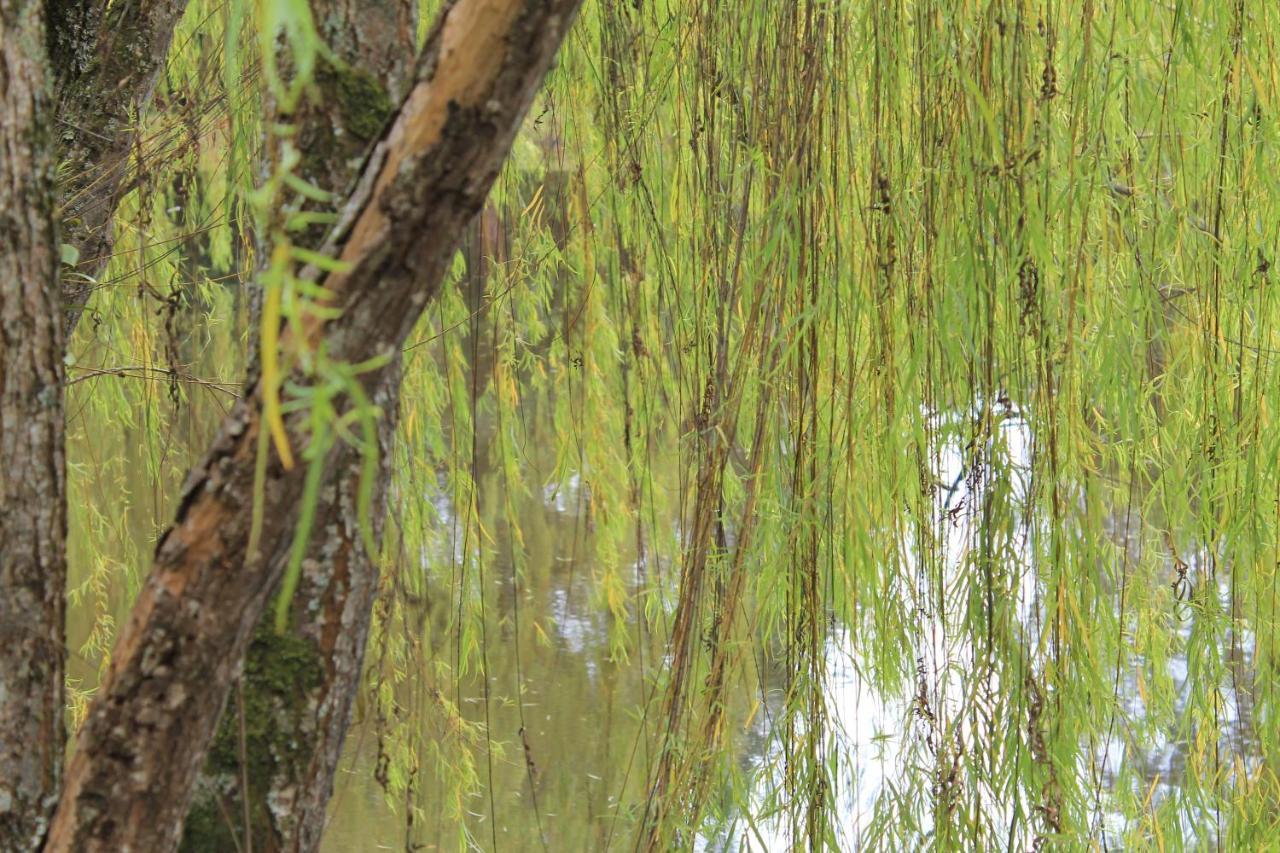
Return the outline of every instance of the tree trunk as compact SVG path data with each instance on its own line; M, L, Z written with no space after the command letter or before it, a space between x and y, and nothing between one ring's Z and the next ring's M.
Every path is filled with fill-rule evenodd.
M35 850L43 838L56 796L65 742L63 718L65 543L65 494L62 336L58 308L58 243L53 215L53 167L43 13L41 0L0 0L0 849Z
M173 525L158 544L155 563L116 646L108 676L91 705L50 832L48 850L171 850L177 845L194 784L234 677L283 565L303 489L304 465L287 470L273 459L263 482L265 514L256 552L248 553L260 401L252 386L225 421L207 456L190 474ZM334 240L333 250L347 265L326 277L324 286L343 311L337 319L310 324L305 347L323 341L331 358L353 363L398 352L424 306L436 293L467 222L480 208L580 0L460 0L444 9L419 62L414 84L364 170L343 218L352 224ZM387 373L386 367L361 376L367 388L376 389ZM342 476L335 451L330 456L330 478ZM298 346L286 334L282 347Z
M103 0L52 0L42 3L3 0L3 97L0 220L0 314L4 326L0 455L0 677L0 842L6 850L38 847L56 801L64 753L65 585L65 495L63 398L65 341L91 293L83 280L58 281L61 242L55 238L54 154L64 152L67 178L63 187L62 240L80 255L79 270L95 278L105 268L111 249L110 222L125 187L127 158L138 132L134 120L149 100L185 1L106 4Z
M335 483L319 504L302 578L293 600L290 631L277 636L269 612L253 633L239 684L233 688L204 765L182 838L181 849L188 851L300 851L317 849L325 825L326 809L360 676L378 576L376 563L366 553L358 527L356 494L362 461L358 453L346 451L334 462ZM387 414L379 425L380 463L373 510L376 537L382 536L399 382L398 363L380 384L374 400ZM241 788L245 781L249 789L247 811ZM245 832L250 833L251 847L240 842Z
M181 846L185 850L305 851L317 849L325 823L326 809L360 677L379 568L363 546L357 521L357 492L362 459L348 449L335 464L334 488L321 496L299 586L293 597L289 634L276 636L269 617L261 621L249 646L243 672L219 724L189 812ZM313 18L322 26L321 36L346 67L324 64L315 77L318 96L294 115L277 118L294 126L304 159L301 178L343 199L359 174L359 168L406 89L414 58L417 0L311 0ZM383 413L379 423L380 466L370 509L376 536L380 541L390 478L389 464L397 420L400 371L394 365L374 396ZM309 249L320 249L320 236L309 232L299 239ZM240 833L248 833L252 845L240 846Z

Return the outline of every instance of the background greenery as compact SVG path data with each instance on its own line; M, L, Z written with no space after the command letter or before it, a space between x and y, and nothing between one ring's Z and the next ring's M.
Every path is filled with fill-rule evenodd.
M1280 518L1276 367L1277 108L1280 7L1260 2L913 2L602 0L587 5L446 288L407 349L390 527L364 687L333 809L332 850L392 846L579 849L629 846L939 848L1265 849L1278 830L1277 523ZM286 0L191 0L135 160L136 186L117 212L117 249L71 345L69 416L72 718L79 720L188 466L238 389L249 345L249 291L261 251L251 192L271 175L260 117L268 94L256 34L296 13Z

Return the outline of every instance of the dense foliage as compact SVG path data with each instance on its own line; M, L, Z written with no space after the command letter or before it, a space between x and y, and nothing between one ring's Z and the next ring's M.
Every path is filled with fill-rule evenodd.
M769 847L790 842L873 849L1081 846L1258 849L1274 836L1280 799L1276 574L1280 559L1275 293L1280 6L1239 2L876 3L599 0L586 6L446 287L407 348L383 574L364 687L333 812L329 845L416 842L515 849L540 836L548 849ZM255 327L249 292L266 286L269 321L305 309L306 289L265 261L305 196L260 117L288 93L268 63L279 45L257 34L287 32L296 61L321 48L295 3L192 0L132 161L133 188L116 214L114 256L93 290L68 358L72 717L92 692L187 467L238 390ZM317 423L344 441L362 425ZM352 109L386 109L352 91Z

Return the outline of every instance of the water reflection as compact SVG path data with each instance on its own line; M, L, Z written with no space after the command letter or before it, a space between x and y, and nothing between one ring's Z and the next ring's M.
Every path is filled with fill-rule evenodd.
M635 816L620 804L635 803L648 774L650 736L641 711L650 699L652 666L660 654L653 635L638 624L618 625L600 601L583 485L576 474L542 488L505 494L506 485L497 471L477 471L480 512L496 546L481 561L488 608L484 660L488 678L487 719L491 748L477 767L481 790L468 798L460 821L448 809L454 780L424 775L413 799L426 807L407 831L404 807L393 810L371 773L378 757L371 719L358 721L350 736L344 775L338 786L325 843L326 850L368 849L373 844L389 849L456 849L460 842L490 849L541 849L540 838L550 850L602 849L615 839L631 838ZM437 629L447 624L454 600L449 581L452 570L439 570L441 554L460 563L469 548L449 500L438 491L431 495L440 523L426 618ZM479 725L486 722L485 680L479 672L451 684L464 718ZM614 656L612 632L627 631L627 660ZM509 498L517 509L519 532L511 531L501 509ZM637 572L627 578L627 594L635 594ZM623 554L621 560L635 564L636 554Z
M652 725L654 666L662 661L661 630L638 622L618 625L598 599L580 476L574 475L511 498L518 507L523 575L513 577L515 539L494 512L496 552L488 556L487 712L491 749L460 821L447 808L453 781L424 774L414 798L425 810L407 829L404 809L392 810L370 772L376 757L367 719L353 730L325 849L454 849L460 842L486 849L598 850L633 846L658 737ZM902 544L901 594L913 613L916 672L894 691L874 669L873 638L833 624L827 639L825 667L833 842L841 849L898 849L906 836L925 844L931 833L940 767L956 759L944 737L981 748L1000 726L1027 738L1027 699L1017 685L1002 684L987 639L975 634L973 613L984 608L994 633L1029 650L1041 642L1047 589L1035 561L1051 531L1031 510L1034 437L1019 412L1007 405L974 437L983 413L939 415L931 426L939 441L929 469L935 482L930 518L920 518ZM1081 744L1077 779L1094 782L1093 835L1110 846L1135 828L1121 813L1124 798L1147 798L1151 809L1178 795L1194 735L1181 722L1207 682L1196 648L1206 637L1226 636L1217 748L1245 774L1261 762L1250 704L1255 648L1250 632L1208 634L1183 606L1163 675L1172 682L1173 708L1154 708L1141 674L1152 662L1120 657L1109 738ZM734 743L739 770L752 780L746 803L696 844L702 850L782 850L796 846L785 801L783 659L760 649L760 682L734 698L745 706L758 696L762 706ZM1044 796L1020 779L971 770L961 784L991 833L1004 835L1012 850L1037 847L1037 825L1025 816ZM478 674L455 685L463 715L477 724L486 722L485 681ZM1203 555L1187 556L1186 575L1217 594L1216 608L1229 612L1230 592L1225 572L1211 580ZM1204 831L1216 818L1180 803L1185 841L1214 844ZM502 478L486 471L478 475L487 508L503 507ZM994 593L974 580L980 554L995 554ZM627 631L631 655L626 661L613 655L616 631ZM453 510L439 493L430 496L447 531ZM462 544L444 536L440 552L463 558ZM1124 527L1111 518L1111 536L1123 550ZM1122 582L1107 593L1121 614ZM428 617L440 625L447 621L442 602ZM1006 507L996 525L992 502ZM1123 562L1114 577L1126 579ZM636 594L635 572L627 591Z
M403 802L393 808L374 777L378 745L368 708L351 733L325 849L457 849L460 838L487 849L524 849L581 850L632 847L659 734L644 720L663 655L661 609L653 625L616 622L600 602L583 478L575 472L549 478L550 462L528 473L537 488L513 492L520 537L502 520L506 486L497 470L477 470L481 505L495 544L483 567L489 609L486 639L492 782L482 748L477 790L465 800L461 821L450 813L454 779L439 778L426 766L412 797L423 809L408 826ZM941 439L929 470L936 485L931 514L910 529L902 546L901 595L914 614L917 670L901 690L881 690L869 651L877 639L833 626L826 643L826 691L833 781L834 836L843 849L893 848L881 824L893 821L904 795L915 811L920 839L931 830L930 787L938 759L936 733L921 705L938 718L958 719L970 743L984 735L963 721L965 710L1007 715L998 679L982 677L981 653L962 629L976 551L983 543L983 498L997 493L1008 506L1022 507L1030 496L1033 437L1019 413L1009 408L991 431L985 477L972 476L974 414L938 416L930 426ZM1167 655L1160 659L1122 659L1105 736L1083 744L1077 775L1098 789L1090 830L1104 845L1123 846L1135 802L1176 811L1186 846L1221 846L1216 834L1223 817L1184 791L1193 750L1217 754L1225 785L1254 777L1264 762L1254 707L1258 642L1246 619L1232 619L1231 572L1205 551L1168 556L1164 575L1182 581L1169 595ZM758 695L763 705L733 742L740 772L755 779L749 794L750 823L740 814L702 841L706 850L788 849L794 840L780 802L785 752L776 726L784 711L785 663L760 649L761 679L733 699L747 706ZM95 477L73 477L74 512L118 504L121 493L153 498L152 513L116 512L135 527L108 530L115 544L101 549L141 566L146 545L166 516L172 486L148 474L150 446L115 431L89 437L72 430L73 455L93 466ZM1016 634L1027 647L1039 642L1045 592L1032 557L1047 527L1029 512L1014 512L1019 521L1001 534L1000 569ZM437 537L414 556L417 569L464 561L468 551L450 495L437 483L417 493L435 512ZM1148 538L1141 513L1113 510L1105 518L1108 537L1135 564ZM476 674L441 689L455 692L462 715L476 724L485 722L484 681ZM637 592L637 575L675 577L654 555L620 554L629 595ZM434 577L425 619L443 626L451 600L447 569ZM1008 792L974 783L992 824L1009 821ZM87 597L68 623L72 649L84 648L90 624ZM89 689L96 681L98 657L79 653L71 661L72 676ZM104 586L99 603L120 619L128 609L129 588ZM1121 612L1126 562L1117 559L1111 620ZM631 654L625 661L612 654L618 632L626 633ZM1197 710L1211 686L1219 692L1215 712ZM1221 733L1204 743L1196 719ZM1022 850L1036 841L1027 830L1013 840ZM672 551L678 547L678 523L671 519ZM675 599L668 582L663 589L666 605Z

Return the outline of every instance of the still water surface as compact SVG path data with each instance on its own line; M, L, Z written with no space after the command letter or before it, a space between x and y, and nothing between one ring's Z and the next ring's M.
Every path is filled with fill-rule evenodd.
M416 799L426 807L408 832L403 807L392 806L370 771L376 762L376 736L367 722L356 722L337 789L324 849L455 849L462 837L483 850L590 850L631 849L659 734L644 712L656 717L660 699L653 696L654 662L662 659L663 626L617 625L598 604L577 478L536 492L518 504L528 569L517 586L512 584L510 553L489 568L490 601L497 604L486 627L489 738L501 748L478 766L480 786L466 800L462 826L447 813L452 780L426 777ZM929 740L913 695L885 695L864 676L872 662L860 657L846 629L833 624L826 643L825 688L830 735L827 753L836 770L834 840L847 851L880 846L873 828L876 813L894 808L892 794L920 772ZM784 663L761 648L751 685L740 685L736 698L749 722L732 740L737 767L751 779L753 820L736 820L698 840L700 850L782 850L795 846L786 821L773 807L783 784L783 750L773 725L783 708ZM1109 739L1083 750L1081 773L1109 792L1120 784L1140 787L1154 802L1178 789L1188 745L1174 730L1126 732L1120 724ZM942 609L920 607L917 656L921 680L933 709L961 709L975 652L965 639L949 637L946 626L961 621L958 599ZM959 441L942 449L937 464L937 511L944 524L945 584L953 584L976 533L978 496L971 493ZM1012 539L1023 544L1006 557L1017 579L1016 617L1030 642L1039 635L1041 589L1030 555L1035 530L1024 519ZM1031 439L1024 422L1014 415L1000 423L1005 482L1016 502L1029 492ZM1231 691L1223 709L1223 748L1251 763L1259 759L1249 734L1247 695ZM455 685L463 713L478 724L486 721L485 683L478 676ZM1095 834L1114 845L1126 822L1099 795L1093 818ZM1180 703L1185 704L1192 688L1185 643L1166 663ZM1142 692L1131 672L1117 680L1117 692L1130 720L1144 717ZM1001 793L979 793L995 821L1008 823L1009 806ZM1252 640L1237 643L1235 664L1245 677L1252 671ZM628 631L632 653L623 661L611 655L613 633ZM1110 535L1121 538L1133 531L1117 516L1110 520ZM1032 849L1033 835L1010 837L1015 849ZM443 529L452 510L435 494ZM501 489L498 478L480 476L481 489ZM1187 821L1184 840L1194 846L1198 827ZM1122 783L1118 771L1122 765L1131 771ZM456 541L441 546L456 552Z
M601 605L583 486L573 474L556 483L544 473L554 467L552 460L533 460L524 476L538 485L511 496L519 538L497 508L507 506L497 471L477 470L478 498L496 543L482 568L487 607L483 640L485 679L479 672L434 684L431 673L407 673L407 681L429 682L455 702L465 718L488 729L488 744L477 743L475 783L459 803L457 781L425 762L412 797L419 810L408 821L406 803L392 799L375 777L379 759L378 727L367 701L358 707L331 810L325 850L456 849L464 842L484 849L625 850L632 846L660 735L654 697L678 569L661 559L637 568L637 554L620 555L634 569L643 569L647 588L659 588L667 604L642 625L635 618L623 625ZM201 447L216 416L180 417L159 449L132 436L149 424L127 425L120 431L87 435L73 427L70 643L72 687L90 691L101 671L95 636L124 617L185 465L182 446ZM826 643L825 688L830 730L829 759L834 764L835 839L845 849L877 846L873 818L891 808L891 793L928 765L928 730L920 723L914 696L877 691L867 676L866 642L857 643L833 621ZM755 653L748 681L731 696L739 725L731 738L733 766L752 781L749 799L753 818L711 830L698 844L703 850L784 849L791 845L785 820L770 812L781 785L783 754L774 723L781 716L786 665L763 646ZM1096 779L1100 789L1159 799L1178 794L1190 749L1185 733L1157 725L1131 725L1148 715L1136 667L1125 667L1116 683L1119 705L1125 710L1105 741L1088 744L1082 758L1081 777ZM960 614L921 601L915 655L932 709L959 708L974 651L962 638L948 637ZM935 467L945 585L965 568L965 550L976 540L980 495L971 494L959 440L940 448ZM1249 689L1236 686L1253 684L1255 640L1247 631L1226 638L1227 682L1221 685L1221 752L1247 769L1260 761ZM402 508L409 499L432 504L440 537L419 565L401 571L423 571L424 621L441 627L451 606L450 571L438 569L458 560L466 545L457 534L453 507L439 488L396 495ZM1015 612L1025 637L1037 637L1042 593L1028 543L1044 532L1024 519L1011 538L1006 567L1017 579ZM1001 471L1015 505L1029 490L1031 436L1018 416L1000 423ZM1174 687L1175 718L1197 688L1191 622L1185 618L1175 624L1178 642L1164 665ZM1092 818L1095 837L1115 839L1126 827L1100 795ZM1141 519L1114 512L1107 521L1108 537L1140 539ZM1214 843L1201 834L1214 817L1184 808L1184 841ZM439 725L430 702L409 702L406 707L427 740ZM429 654L451 660L455 650L438 629ZM988 791L983 805L998 815L1003 797ZM640 588L640 571L624 572L633 596ZM1205 555L1183 554L1193 576ZM519 547L521 575L514 580L512 552ZM679 538L677 519L667 519L672 540ZM1216 590L1226 606L1225 575ZM903 543L904 560L911 561L911 541ZM624 634L628 654L615 653ZM81 544L91 529L93 550ZM1034 839L1013 838L1026 850Z

